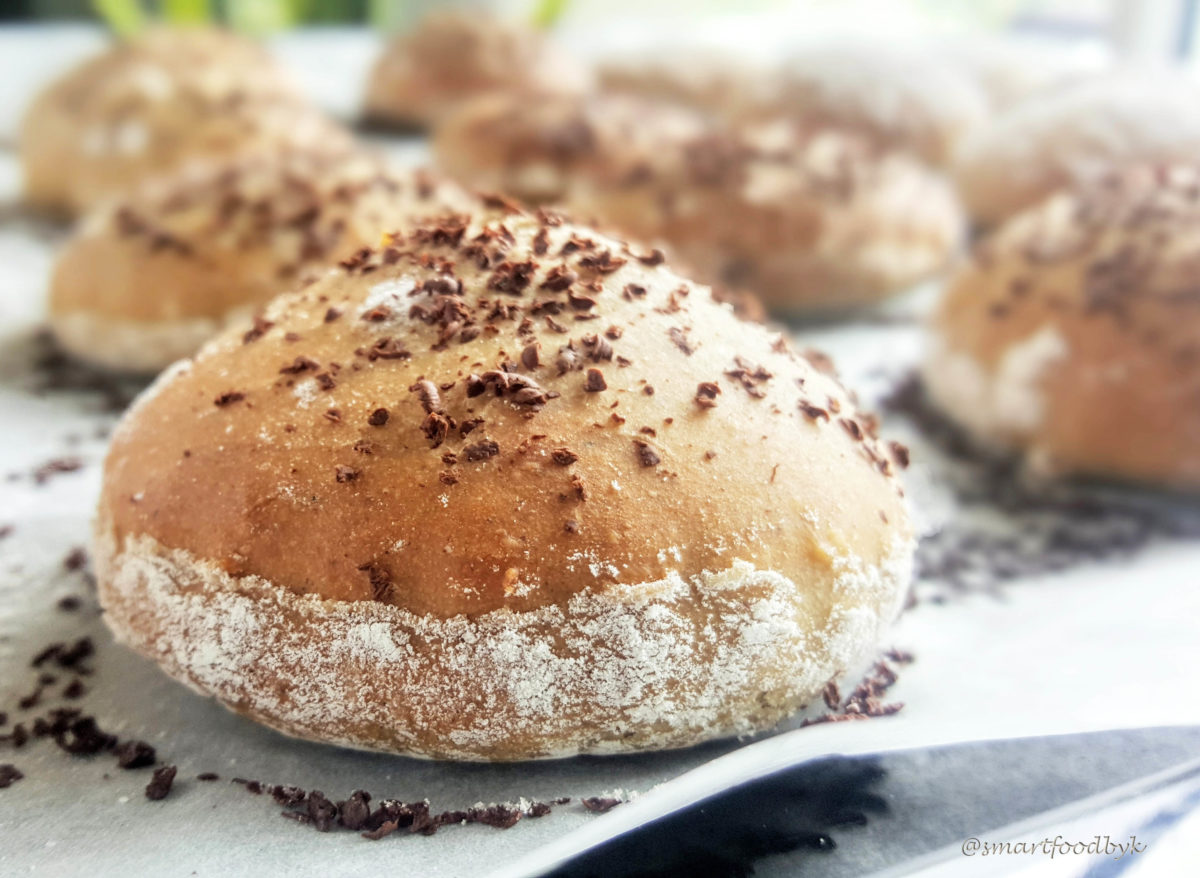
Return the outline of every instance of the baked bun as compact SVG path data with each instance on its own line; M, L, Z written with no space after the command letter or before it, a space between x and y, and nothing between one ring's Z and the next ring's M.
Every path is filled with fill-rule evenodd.
M302 101L291 82L257 45L223 32L202 29L154 30L117 45L58 79L38 96L25 113L19 141L27 201L38 208L75 215L107 197L126 192L148 177L173 172L191 160L224 158L253 151L271 151L283 145L349 145L349 134Z
M591 79L585 68L556 46L540 30L497 19L478 10L435 12L425 17L414 30L397 35L388 44L370 74L363 113L374 123L407 127L424 128L436 122L461 102L493 91L510 92L580 93L588 89Z
M976 83L927 49L898 47L868 42L845 42L810 46L790 57L779 74L776 91L776 111L809 126L831 125L858 131L886 148L913 152L932 165L946 167L965 136L985 121L987 101Z
M104 367L124 371L155 372L179 358L190 355L221 327L244 319L280 291L291 288L362 247L378 244L383 233L407 225L415 216L467 205L471 199L455 186L423 172L400 171L367 153L297 150L195 166L174 177L147 184L128 197L107 204L89 216L59 254L52 276L49 307L52 327L60 346L77 357Z
M1191 159L1200 149L1200 86L1181 76L1132 76L1127 73L1078 83L1023 102L982 128L964 143L954 170L955 182L973 221L984 226L995 224L1023 209L1036 204L1063 187L1084 184L1112 168L1130 164Z
M1200 304L1196 294L1196 269L1200 255L1200 171L1192 165L1146 167L1108 176L1076 191L1061 193L1009 220L986 240L950 287L933 321L924 379L934 399L984 444L1023 451L1036 472L1085 474L1185 488L1200 488Z
M691 107L731 121L754 119L769 111L774 70L755 60L723 50L694 47L667 48L656 46L651 50L616 55L605 59L598 65L596 75L599 87L604 92L625 94Z
M113 437L99 508L95 546L103 616L120 639L158 662L168 673L235 710L294 736L419 756L469 760L508 760L679 747L768 727L820 694L827 682L869 655L903 601L914 541L894 469L904 450L883 444L839 384L759 326L741 321L650 256L550 214L447 215L269 305L261 335L232 330L162 377L132 408Z
M1063 52L1061 43L1048 44L1044 41L1015 39L1007 36L984 36L958 39L938 47L937 51L962 74L974 80L986 97L991 112L1008 111L1022 102L1083 81L1100 74L1105 66L1103 59L1091 53Z
M944 267L959 245L964 226L956 200L943 179L903 153L884 151L860 136L832 130L802 131L785 122L740 126L736 133L686 110L626 96L531 101L510 95L470 104L438 130L434 145L437 162L451 175L475 185L507 191L529 201L557 201L628 236L661 245L703 281L747 288L771 307L787 310L839 307L873 301L923 280Z

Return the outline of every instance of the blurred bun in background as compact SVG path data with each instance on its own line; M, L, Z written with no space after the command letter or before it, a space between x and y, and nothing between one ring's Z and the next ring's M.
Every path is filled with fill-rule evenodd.
M927 48L912 48L871 41L831 40L792 51L780 70L773 100L774 112L808 126L830 125L859 131L887 149L907 150L935 166L947 166L964 137L986 120L987 99L975 80L959 72L954 65Z
M284 145L349 144L349 135L306 103L277 64L254 43L217 29L152 29L112 48L64 75L40 94L26 112L19 137L27 202L38 208L74 215L153 176L176 171L189 161L271 151Z
M971 218L981 226L991 225L1044 199L1055 190L1106 174L1112 168L1139 162L1187 160L1200 155L1200 84L1183 74L1126 72L1088 79L1029 98L976 131L964 144L954 168L955 181Z
M590 87L590 74L587 68L553 43L541 31L515 21L501 20L482 10L436 12L426 16L414 29L397 34L387 45L370 75L364 107L365 116L374 123L421 129L431 125L463 101L493 91L582 93Z
M192 168L171 179L155 181L89 215L59 255L51 278L50 321L59 344L76 358L115 370L152 373L195 351L209 336L231 321L245 319L274 295L310 280L362 247L378 245L384 233L402 231L415 217L471 205L475 201L456 186L424 172L394 170L377 156L359 151L287 150L275 155L239 157Z
M978 246L970 262L953 281L933 319L924 379L934 399L985 446L1020 450L1040 472L1094 475L1169 487L1200 488L1200 293L1195 280L1200 251L1200 164L1136 167L1085 182L1009 219Z
M1105 61L1093 53L1068 51L1061 46L1052 46L1003 37L961 36L955 40L937 44L936 52L954 65L959 72L974 80L985 96L990 110L994 112L1007 110L1030 98L1085 80L1100 73L1105 67Z
M598 87L601 91L649 98L697 109L732 121L756 118L771 111L772 87L777 72L774 66L757 59L713 48L665 46L634 52L618 53L602 59L597 68Z
M945 180L909 155L880 147L863 136L831 129L808 131L786 120L727 128L683 107L622 95L586 99L495 96L466 107L437 130L434 151L443 170L468 184L501 189L533 202L555 201L626 236L661 246L705 282L746 288L772 307L784 310L827 309L873 301L908 287L945 267L959 246L964 226L955 198Z

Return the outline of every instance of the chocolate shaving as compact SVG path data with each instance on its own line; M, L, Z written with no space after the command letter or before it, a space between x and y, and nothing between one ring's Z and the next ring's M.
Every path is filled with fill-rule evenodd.
M151 780L145 788L145 795L148 800L161 800L167 797L171 790L176 775L177 769L175 765L166 765L156 769Z
M602 371L595 368L588 368L587 375L584 385L584 391L591 393L600 392L606 390L608 386Z
M715 407L717 403L716 397L722 393L721 389L717 383L713 382L701 382L698 387L694 400L699 407L707 409Z

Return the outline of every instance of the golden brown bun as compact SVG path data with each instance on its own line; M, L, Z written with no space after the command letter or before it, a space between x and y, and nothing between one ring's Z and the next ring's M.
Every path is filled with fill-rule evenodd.
M1089 474L1184 488L1200 488L1200 299L1196 294L1197 255L1200 251L1200 174L1194 166L1146 167L1108 176L1074 192L1064 192L1009 220L987 239L951 286L933 322L925 380L935 399L984 443L1023 450L1037 470Z
M446 217L269 305L262 335L230 331L161 379L131 410L116 433L106 466L95 545L104 617L120 638L202 693L291 735L436 758L504 760L675 747L768 727L814 697L829 680L869 653L900 605L908 580L913 538L894 468L905 452L882 442L839 384L759 326L744 321L647 255L548 213Z
M196 159L224 158L252 151L270 151L285 145L349 145L349 134L303 102L289 80L259 47L227 33L200 29L151 31L110 49L60 78L38 96L24 116L20 137L26 199L37 207L75 215L107 197L126 192L149 177L171 172Z
M427 15L414 30L399 34L391 40L376 63L369 80L364 109L369 119L382 123L422 128L434 124L461 102L493 91L516 92L582 93L591 83L585 68L548 40L542 32L513 22L501 21L476 9L469 12L445 11Z
M154 182L90 215L59 255L50 284L50 319L60 345L78 358L115 370L153 372L193 352L221 327L245 318L279 291L286 290L360 248L378 244L383 233L407 226L415 216L468 206L474 200L456 186L424 172L400 171L368 153L291 150L272 156L258 155L193 167L177 176Z
M944 268L959 246L964 225L955 198L943 179L904 154L880 150L859 137L830 129L805 131L784 122L740 126L736 134L685 109L627 96L598 96L586 100L496 96L470 104L437 130L434 147L439 165L451 175L475 185L505 191L530 202L559 202L631 237L660 244L704 281L743 287L758 295L769 307L790 310L839 307L873 301L917 283Z
M1162 161L1190 161L1200 150L1200 86L1183 76L1125 74L1097 78L1062 88L1021 103L977 131L963 145L954 169L954 179L972 220L982 226L992 225L1038 203L1062 187L1082 185L1116 167Z
M810 46L789 58L778 75L773 111L811 126L831 125L860 132L884 148L912 152L939 168L949 164L964 137L986 120L987 101L977 84L926 48L895 46L865 42L838 42Z

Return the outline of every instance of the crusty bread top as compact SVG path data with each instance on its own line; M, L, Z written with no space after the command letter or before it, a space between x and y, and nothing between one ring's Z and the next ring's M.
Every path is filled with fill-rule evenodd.
M43 206L79 212L116 193L125 193L152 175L173 172L194 159L230 156L257 150L270 152L287 144L347 148L352 141L347 131L308 104L285 73L257 45L222 32L200 29L154 30L117 45L64 75L42 92L25 113L20 138L28 198Z
M911 533L894 467L906 460L904 449L876 440L874 426L832 376L759 326L746 323L661 264L659 252L643 252L546 212L530 215L496 199L479 216L447 215L376 251L362 250L324 279L273 302L256 322L212 341L196 358L165 375L129 413L112 441L99 517L117 540L142 535L213 561L230 574L257 574L293 591L344 600L376 600L439 617L559 603L582 591L729 569L737 559L817 587L814 600L825 601L840 558L878 565Z
M438 11L425 16L414 29L397 34L388 44L373 70L366 99L368 112L384 117L406 117L413 121L425 122L440 116L452 103L496 89L516 91L583 92L591 82L586 68L550 41L543 32L531 27L499 19L478 10L464 11Z
M1152 165L1113 171L1094 181L1061 192L1008 221L976 247L971 260L953 286L964 293L952 295L940 319L953 325L953 344L971 351L988 364L1002 356L1009 343L1048 320L1104 324L1128 335L1130 346L1179 356L1181 364L1200 354L1200 295L1197 291L1197 272L1200 265L1200 168L1194 165Z
M57 314L81 311L127 321L151 321L223 316L233 307L256 304L364 245L378 244L383 233L401 228L415 217L471 206L475 200L457 186L428 172L397 169L374 154L359 150L285 149L275 154L247 156L196 166L175 176L151 183L93 213L60 257L51 306Z

